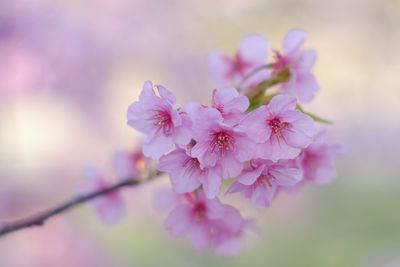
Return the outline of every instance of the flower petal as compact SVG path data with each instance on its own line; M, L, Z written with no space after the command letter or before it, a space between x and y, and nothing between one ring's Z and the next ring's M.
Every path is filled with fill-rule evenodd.
M300 47L305 41L307 37L307 33L305 31L298 29L291 29L287 34L284 39L283 44L283 49L285 53L285 54L289 54L295 51L296 50L300 49Z
M261 65L266 64L267 59L270 48L269 42L263 37L259 35L251 35L244 38L241 42L239 48L239 54L245 61L253 63L254 67L257 67Z

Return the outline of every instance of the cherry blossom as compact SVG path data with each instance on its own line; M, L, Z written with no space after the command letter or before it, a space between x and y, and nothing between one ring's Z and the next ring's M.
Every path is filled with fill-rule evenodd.
M198 159L187 154L184 149L177 148L177 149L160 158L158 168L161 171L169 173L174 190L178 193L185 193L192 192L202 185L204 190L205 195L209 198L213 198L217 196L220 190L222 178L219 174L218 166L209 168L205 167L201 169L200 164Z
M116 224L125 215L125 206L120 193L121 188L135 187L159 177L169 176L173 190L158 192L158 207L164 210L172 210L163 223L173 237L188 237L197 249L211 248L221 255L233 256L241 249L244 232L255 228L253 221L243 217L235 207L220 202L219 197L224 184L228 187L226 194L240 193L258 207L269 207L279 192L295 192L307 183L328 184L336 174L334 158L340 151L340 146L325 143L325 132L317 133L315 122L327 122L318 116L304 111L298 103L311 101L319 87L311 70L316 60L316 51L301 49L307 37L306 31L295 29L288 32L283 42L283 52L274 51L275 62L267 64L270 46L266 39L257 35L252 35L243 39L233 57L218 53L211 54L207 61L218 84L217 89L207 91L211 96L211 103L203 104L192 100L177 108L175 96L163 86L145 82L138 100L130 105L127 112L127 124L145 136L141 148L134 150L120 150L115 153L112 160L113 173L118 179L113 185L94 167L84 168L85 184L79 188L79 196L37 215L15 221L0 223L0 236L25 228L44 224L45 220L85 202L90 203L100 219L107 224ZM14 62L32 77L32 68L37 62L25 53L28 61L20 59L21 49L11 49L6 45ZM22 83L27 84L32 83L30 78L25 81L9 80L16 91ZM184 89L206 90L201 83Z
M173 148L174 144L185 145L190 142L190 118L184 113L180 112L174 108L175 98L167 89L160 85L155 86L160 96L155 95L152 83L148 80L144 85L138 101L130 105L127 116L128 124L133 128L147 135L146 139L143 143L143 153L147 156L157 160L161 156L169 151Z
M269 42L256 34L243 39L236 54L232 57L213 52L207 60L218 85L212 92L211 103L204 104L191 100L179 107L175 106L176 99L173 94L161 85L154 85L149 81L145 82L139 100L130 105L127 116L129 125L146 136L141 151L120 151L114 155L113 165L116 176L120 179L131 179L143 173L152 178L156 175L168 174L173 190L158 192L158 206L163 210L172 209L163 224L173 237L188 237L195 247L201 250L211 247L218 254L233 256L241 249L244 232L255 227L252 220L244 219L235 207L220 203L219 197L223 184L231 182L225 194L240 193L257 207L268 208L280 192L295 192L308 182L322 184L330 182L336 173L333 159L339 152L339 146L325 144L323 131L317 134L314 119L319 116L306 115L298 103L311 101L319 87L311 71L316 59L316 51L301 49L307 35L303 30L290 30L284 39L282 52L274 51L275 62L268 64ZM104 221L113 222L123 213L123 204L116 192L100 198L92 204ZM92 188L103 188L107 184L96 171L89 176L97 178ZM145 156L155 159L154 164L150 163ZM146 181L146 175L141 175L141 182Z
M313 143L304 150L298 158L299 164L303 170L305 181L307 181L318 184L326 184L331 182L336 175L336 169L334 161L335 156L341 153L341 147L336 144L327 144L325 140L326 135L326 131L320 131L314 138Z
M240 95L236 89L232 87L224 87L213 91L212 103L212 107L216 108L222 115L226 123L231 124L239 123L244 116L244 113L247 109L249 105L249 100L245 95Z
M139 173L144 171L147 166L149 159L144 156L141 150L127 151L119 150L114 153L112 160L113 168L116 175L118 179L123 180L132 178L138 175Z
M205 249L210 245L214 247L218 253L225 255L232 255L238 252L241 246L241 241L244 230L251 225L251 221L243 218L237 210L231 206L222 204L217 198L211 200L206 198L202 193L185 194L181 201L170 213L165 220L164 225L173 237L178 237L187 236L192 242L195 247L201 250Z
M301 150L305 148L310 144L315 133L315 126L313 120L308 116L296 110L296 98L286 95L279 95L274 97L268 105L264 105L257 109L249 113L242 123L251 137L257 142L256 155L261 158L276 161L280 159L292 159L296 157L300 154Z
M227 192L228 193L243 192L245 197L251 200L257 207L268 207L280 188L285 187L292 187L302 180L302 172L300 168L296 167L294 162L285 160L277 162L273 162L268 160L252 160L242 173L240 174L235 183L231 185Z
M125 214L125 206L123 201L118 191L113 191L95 199L90 202L96 213L103 223L110 225L115 224L120 221ZM93 191L99 191L109 186L110 185L108 181L104 179L102 175L97 168L92 166L88 166L83 170L83 174L86 178L86 184L82 186L79 190L80 194Z
M260 82L269 78L270 73L266 68L256 72L257 73L252 74L256 69L266 64L269 50L269 42L261 36L257 35L249 35L240 42L239 48L235 55L231 57L222 53L218 52L211 53L208 58L208 64L212 74L217 82L219 86L236 86L241 85L241 87L245 89Z
M245 129L239 125L234 126L230 126L224 123L221 113L216 108L204 108L199 111L197 116L193 122L193 138L196 143L192 150L192 156L196 157L200 164L201 168L208 167L215 167L218 165L221 169L221 174L223 178L235 177L240 173L243 167L243 162L249 160L253 157L254 147L255 143L251 140L245 131Z
M273 66L272 75L276 75L283 71L288 70L290 74L290 78L288 82L282 84L281 89L285 92L294 95L300 102L309 102L313 99L316 92L319 88L314 75L310 72L315 63L317 54L315 50L302 50L301 47L307 38L307 34L304 30L294 29L289 31L283 41L283 52L274 51L275 62Z

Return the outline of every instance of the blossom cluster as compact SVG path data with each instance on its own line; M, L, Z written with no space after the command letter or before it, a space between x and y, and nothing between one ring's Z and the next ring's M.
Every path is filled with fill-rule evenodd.
M306 32L294 28L284 38L282 51L271 50L268 40L258 35L248 36L242 40L237 51L233 57L220 52L213 52L208 58L208 64L218 86L211 92L211 102L207 105L189 101L178 108L174 94L162 85L145 82L138 100L130 105L127 114L128 125L146 136L142 144L142 154L157 163L157 171L168 174L175 196L174 207L167 217L164 224L174 237L187 236L197 248L204 249L210 246L218 253L225 255L234 255L240 248L244 232L255 228L252 220L243 217L235 207L220 202L219 197L222 193L231 194L239 193L257 207L267 208L279 194L297 189L308 182L319 184L329 183L336 174L334 158L339 152L339 146L326 143L325 132L317 129L316 122L324 122L320 117L304 111L300 105L312 101L319 88L312 70L316 57L316 51L302 48L307 36ZM120 163L116 169L118 176L134 177L131 157L120 157ZM108 204L117 202L117 196L110 195ZM104 204L98 203L97 208L101 215Z
M188 236L195 246L202 249L210 245L219 253L230 255L234 254L239 250L243 232L252 225L250 220L242 218L238 210L231 206L221 204L218 198L225 180L231 181L226 193L231 194L240 192L257 207L268 207L279 193L297 188L307 181L318 183L328 183L335 175L333 156L338 153L338 146L326 144L324 140L325 132L318 132L314 118L300 108L299 103L310 102L319 88L312 71L316 58L316 51L301 48L307 36L306 32L299 30L291 30L284 39L282 51L273 50L273 61L269 63L270 44L266 39L258 35L248 36L242 41L236 54L232 57L219 52L212 53L208 59L210 69L219 87L212 92L211 104L207 105L191 102L176 108L176 97L162 85L154 85L149 81L145 82L138 100L129 107L127 117L129 126L147 135L143 145L143 154L158 162L158 170L169 174L173 190L181 196L180 201L167 217L165 226L173 236ZM276 88L274 93L267 93L275 84Z

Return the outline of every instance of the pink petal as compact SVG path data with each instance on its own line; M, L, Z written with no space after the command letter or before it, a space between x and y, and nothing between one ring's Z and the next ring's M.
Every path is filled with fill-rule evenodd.
M170 212L164 222L164 227L168 229L170 231L171 235L175 237L179 237L185 235L188 231L190 228L192 224L191 217L191 210L189 206L180 205Z
M249 191L251 190L251 193L250 198L252 203L261 208L268 207L270 201L273 197L275 189L274 188L276 187L270 187L266 188L265 186L258 186L254 189L252 189L252 191L249 187Z
M319 87L316 80L314 75L310 73L306 73L308 74L298 75L297 86L295 93L296 95L299 100L300 101L304 103L310 102L314 97L315 93L319 90Z
M189 156L185 155L185 151L182 149L176 149L171 152L167 154L162 156L159 160L158 166L158 170L164 172L172 173L176 173L180 171L183 166L183 164L182 164Z
M179 177L175 177L178 179L172 179L173 186L174 190L178 193L187 193L192 192L197 189L200 185L199 176L202 173L198 170L190 169L191 168L186 168L180 173Z
M223 121L223 117L222 116L218 110L214 108L204 108L199 110L197 115L194 119L192 128L194 134L194 138L196 141L202 139L206 136L208 136L210 129L213 125L217 125Z
M304 148L311 144L314 135L316 131L314 121L308 116L304 114L299 114L298 120L292 122L292 126L290 129L283 132L283 136L286 143L291 146L298 148Z
M239 175L243 168L243 163L237 160L233 155L229 154L227 154L221 159L222 177L226 179L235 177L238 175Z
M284 133L284 140L283 142L292 147L297 148L304 148L308 146L312 141L312 137L309 136L300 131L297 131L293 130L293 131L286 133Z
M138 102L134 102L129 106L127 114L127 121L128 125L137 130L143 133L152 133L155 131L154 126L146 120L143 119L143 115L147 114L146 113L143 109L142 103Z
M256 168L251 170L245 171L239 176L237 181L245 185L250 185L254 184L263 171L265 167L265 165L261 165Z
M322 130L318 132L314 137L313 143L310 145L308 149L312 149L314 147L318 148L325 144L326 134L326 130Z
M221 204L221 203L218 198L213 198L215 199L205 199L206 204L207 208L207 214L209 219L212 220L216 220L220 219L224 217L224 213L226 208L226 205Z
M246 187L242 184L238 182L234 182L228 189L226 193L227 194L235 193L243 191L245 188Z
M124 216L125 212L125 208L124 203L120 196L117 192L113 192L95 199L90 202L99 217L103 223L110 225L117 223ZM88 182L84 187L80 188L79 193L80 195L95 191L100 190L107 186L108 182L103 179L101 173L96 167L88 166L82 170L84 176L87 178Z
M282 166L277 166L269 170L269 172L274 178L278 180L278 184L282 186L293 186L299 182L302 178L302 174L301 170L297 168L293 168Z
M231 85L231 80L228 74L230 72L231 66L232 65L231 61L228 57L223 54L218 52L214 52L209 55L207 59L207 64L214 78L220 86L227 86Z
M316 61L317 56L317 52L314 50L305 50L307 51L303 51L297 65L296 66L296 70L297 70L303 73L306 72L310 72L311 69L314 65Z
M243 39L240 44L239 49L239 53L242 58L246 61L250 62L254 64L254 67L257 67L261 65L266 64L269 48L269 44L267 40L261 36L257 35L252 35Z
M202 178L202 181L204 192L207 198L212 199L216 197L219 194L222 182L222 177L221 177L216 173L212 170L207 170L209 171L206 171Z
M272 99L268 105L267 104L268 110L269 110L274 114L280 114L288 110L294 110L296 106L296 100L294 97L287 95L283 94L273 97Z
M266 122L268 115L268 111L265 105L264 105L259 108L249 113L248 114L245 118L240 124L241 127L246 130L246 132L250 138L254 141L258 143L263 143L269 139L271 132L271 131L270 127L267 127Z
M168 110L170 115L173 126L177 127L181 126L182 122L182 119L179 113L175 110L174 111L172 106L167 107Z
M235 88L231 87L223 87L219 89L214 91L213 98L213 104L216 108L220 107L224 110L223 111L222 113L226 113L231 111L234 110L238 110L243 112L247 109L249 105L249 101L247 97L239 94L237 90Z
M180 200L181 195L176 194L170 187L164 187L157 190L155 203L157 208L161 210L170 210L170 209L178 204Z
M168 90L163 86L161 85L156 85L156 87L161 97L162 98L166 100L172 105L174 105L176 101L176 99L174 95Z
M286 141L281 138L278 139L276 136L272 135L272 137L266 142L267 146L265 150L265 153L263 158L268 159L269 159L275 162L281 159L292 159L298 156L301 151L301 149L293 147L287 144Z
M323 162L320 162L320 164L317 168L313 170L313 174L310 178L317 184L323 185L328 184L331 182L336 175L336 168L334 163L332 158L332 160Z
M230 232L236 233L243 229L244 224L244 220L241 215L239 211L235 208L229 205L223 205L224 209L222 218L225 223L224 224L224 229Z
M195 102L187 102L180 110L181 113L186 113L192 121L193 121L196 116L197 116L199 111L203 108L199 103Z
M177 145L182 145L182 146L186 145L191 141L192 129L191 130L192 123L188 115L186 114L180 114L181 121L181 125L173 130L172 137Z
M223 241L225 242L220 242L215 245L215 249L218 254L225 256L233 256L237 254L240 250L242 246L242 242L241 237L237 236L239 237L232 237L226 240Z
M174 143L171 139L161 134L161 135L154 136L149 139L144 141L143 144L143 154L148 157L153 158L151 159L157 160L163 155L170 151L173 147Z
M153 88L153 85L151 81L145 81L143 85L142 91L141 92L139 96L139 100L145 102L153 102L156 98Z
M215 153L208 153L209 146L209 142L200 141L202 142L197 142L195 146L191 149L192 156L198 158L200 162L201 167L204 168L209 167L213 167L216 165L218 157Z
M191 227L191 228L188 234L188 236L191 240L193 244L197 249L201 250L206 249L209 243L209 235L207 226L203 224L196 224Z
M289 54L301 48L300 47L305 41L307 37L307 33L305 31L297 29L291 29L287 34L284 39L283 43L283 47L285 54Z
M125 208L124 203L120 197L116 194L112 195L107 195L103 197L96 199L93 203L93 204L98 215L105 224L112 225L120 221L122 219L125 214Z
M158 169L165 172L169 173L174 190L178 193L183 193L192 192L200 186L199 176L201 175L201 170L190 164L191 157L187 156L184 149L176 149L168 154L161 157L159 161Z
M238 160L242 162L247 161L254 157L254 152L255 144L247 135L243 135L241 136L237 136L235 139L235 148L236 146L235 156Z

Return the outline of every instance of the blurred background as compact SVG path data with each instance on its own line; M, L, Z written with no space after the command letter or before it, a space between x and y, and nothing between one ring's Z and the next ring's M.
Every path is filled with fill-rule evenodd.
M400 0L281 0L277 1L245 0L182 1L108 0L0 0L0 221L33 213L70 197L81 180L81 167L88 163L95 163L106 173L110 173L110 155L117 149L129 149L137 144L140 136L126 125L126 111L129 104L136 99L144 81L149 79L164 85L176 94L180 104L192 99L208 104L214 84L205 66L205 57L213 48L233 53L241 37L250 33L260 33L268 37L275 48L280 48L282 38L290 28L299 27L310 32L306 47L317 49L319 54L315 72L321 88L314 102L306 106L307 110L333 120L336 124L327 127L330 141L342 143L346 153L338 159L338 177L329 187L308 186L298 193L279 197L271 208L258 211L234 195L223 200L240 205L245 215L254 217L262 232L260 236L248 234L243 251L236 258L222 258L210 252L197 253L187 240L173 240L161 225L166 214L156 209L155 198L159 189L169 184L167 178L123 193L130 211L120 224L112 227L104 226L87 205L48 222L45 227L21 231L0 240L0 267L57 266L266 266L327 266L400 267L400 145L398 140L400 131Z

